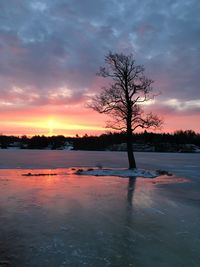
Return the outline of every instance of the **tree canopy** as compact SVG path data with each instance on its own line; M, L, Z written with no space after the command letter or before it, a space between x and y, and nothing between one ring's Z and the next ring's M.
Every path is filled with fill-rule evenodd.
M135 168L136 166L132 150L132 132L139 127L145 129L152 127L157 128L162 125L162 120L151 112L149 113L145 113L141 105L154 98L152 85L153 81L144 75L144 67L141 65L136 65L135 60L132 54L127 55L110 52L105 58L105 66L100 68L98 75L105 78L109 78L110 83L108 87L104 87L100 93L94 97L89 105L89 107L100 113L111 115L111 120L107 122L107 127L118 130L125 130L127 134L127 147L129 163L129 168Z

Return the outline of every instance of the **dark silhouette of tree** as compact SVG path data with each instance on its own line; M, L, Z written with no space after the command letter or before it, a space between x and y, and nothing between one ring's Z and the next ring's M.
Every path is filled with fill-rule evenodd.
M105 63L106 67L101 67L98 75L102 77L110 79L110 84L108 88L103 87L100 94L93 97L89 107L100 113L109 114L113 119L107 123L107 127L117 130L126 130L126 138L129 167L131 169L136 167L136 165L132 147L132 137L133 131L139 127L144 129L152 127L160 127L162 123L161 119L157 116L151 113L145 114L142 108L141 104L153 98L152 90L153 90L152 86L153 81L144 75L144 67L140 65L136 65L132 54L128 55L113 53L110 52L105 58Z

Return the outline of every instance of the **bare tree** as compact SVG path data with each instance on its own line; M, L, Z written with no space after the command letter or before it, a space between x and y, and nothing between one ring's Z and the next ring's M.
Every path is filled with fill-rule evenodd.
M152 93L153 89L152 86L153 81L144 75L144 67L140 65L136 65L132 54L128 55L113 53L110 52L105 58L105 67L101 67L98 75L105 78L110 78L110 84L108 88L103 87L100 94L93 97L89 106L91 108L98 112L110 115L112 119L111 121L107 122L107 127L117 130L126 131L127 149L129 164L130 169L136 168L136 165L132 147L132 134L135 129L139 127L144 129L152 127L156 128L161 126L162 122L159 117L150 113L145 114L142 108L142 103L147 102L155 96Z

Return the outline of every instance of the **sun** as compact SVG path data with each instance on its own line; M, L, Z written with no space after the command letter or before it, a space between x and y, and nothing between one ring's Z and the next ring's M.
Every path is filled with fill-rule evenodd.
M49 136L53 135L54 131L54 130L56 127L56 122L52 119L51 119L47 121L48 133Z

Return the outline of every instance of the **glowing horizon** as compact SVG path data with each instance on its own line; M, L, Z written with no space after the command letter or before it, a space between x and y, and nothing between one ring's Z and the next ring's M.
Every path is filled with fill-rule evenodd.
M24 135L30 136L37 135L44 135L49 136L56 135L75 136L77 135L82 136L86 134L91 135L99 135L112 130L106 128L106 122L109 118L103 114L99 114L92 110L85 107L86 102L82 100L79 104L63 105L47 104L43 106L31 106L15 107L4 109L4 112L0 113L1 127L1 134L8 135L15 135L19 136ZM190 108L194 103L187 102L185 105L181 104L177 104L177 100L172 100L167 101L157 100L152 101L144 107L147 112L153 111L164 119L164 124L161 130L157 130L157 132L167 132L171 133L177 130L186 130L191 129L198 133L199 129L198 125L196 121L200 120L200 116L198 113L190 114ZM144 130L138 129L138 133ZM197 100L195 104L200 105ZM150 128L149 131L153 131Z
M78 135L82 136L86 134L89 135L97 135L103 134L110 131L114 132L114 130L105 127L106 116L98 114L92 112L85 115L85 119L82 117L73 116L73 121L68 116L68 119L63 118L63 114L59 118L59 115L53 116L40 116L34 115L34 117L29 116L29 119L17 118L13 118L8 121L1 118L1 135L11 135L20 136L24 135L29 136L40 135L51 136L55 135L74 136ZM168 133L172 133L178 130L193 130L197 133L200 133L199 128L196 123L196 127L192 127L199 118L199 116L193 116L191 121L190 116L174 116L172 121L171 116L164 116L164 124L161 130L157 130L147 129L147 131ZM185 120L189 123L184 127L183 127ZM138 129L137 132L141 132L145 130L142 129Z

